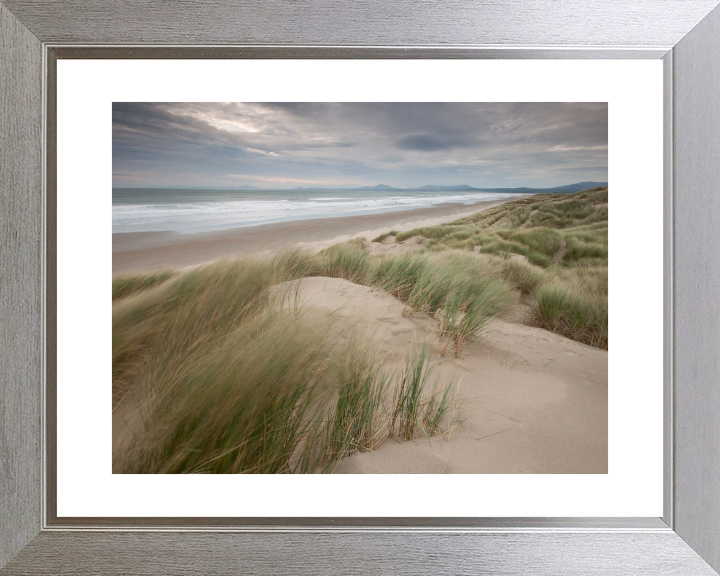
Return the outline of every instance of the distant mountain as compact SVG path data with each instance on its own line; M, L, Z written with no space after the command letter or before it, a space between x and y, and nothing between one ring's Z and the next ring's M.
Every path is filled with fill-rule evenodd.
M550 188L533 188L527 187L505 188L480 188L467 185L452 185L448 186L440 185L427 185L415 188L407 188L403 190L412 190L435 191L441 192L446 191L475 191L486 192L509 193L525 193L529 194L536 193L570 193L601 186L607 186L608 182L598 182L586 181L583 182Z
M419 187L399 188L383 184L378 184L373 186L355 187L296 187L291 189L298 191L322 191L326 190L367 191L413 191L417 190L439 192L462 191L469 191L503 193L523 193L527 194L546 193L570 193L601 186L608 186L607 182L584 181L582 182L549 188L533 188L527 187L505 188L480 188L467 185L426 185ZM224 189L247 190L266 190L266 189L243 185L244 186L202 187L176 186L172 187L145 187L148 188L181 189Z
M475 188L468 185L445 186L435 185L426 185L415 189L419 190L436 191L445 191L468 190L480 190L477 188Z
M608 185L608 182L598 182L586 181L568 185L555 187L547 190L549 191L559 193L569 192L567 193L575 192L600 186L604 187Z
M366 190L391 191L416 190L413 188L398 188L382 184L379 184L374 186L352 187L296 187L291 190L313 191L334 190L345 190L349 191Z
M572 193L587 189L601 186L605 187L609 184L606 182L596 182L586 181L567 185L550 188L530 188L526 187L510 188L476 188L472 190L487 192L506 193L524 193L528 194L543 193Z
M292 190L316 191L329 190L340 190L355 191L364 190L387 191L413 191L417 190L439 192L462 191L494 192L499 193L540 193L544 192L555 193L569 193L600 186L607 186L607 182L596 182L586 181L567 185L550 188L533 188L527 187L505 188L481 188L470 186L465 184L459 185L427 185L416 187L400 188L382 184L372 186L354 187L297 187Z
M353 188L353 190L384 190L382 191L391 190L403 190L403 189L390 186L382 184L377 184L379 185L372 186L368 186L357 188Z

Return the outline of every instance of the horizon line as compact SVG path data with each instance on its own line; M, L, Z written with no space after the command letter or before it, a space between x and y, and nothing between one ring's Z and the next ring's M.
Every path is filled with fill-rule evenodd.
M599 181L587 180L552 186L530 186L526 185L514 186L478 186L466 184L453 184L449 185L441 184L428 184L417 186L394 186L381 184L358 186L350 186L346 185L338 186L327 185L315 187L301 186L296 186L291 188L269 187L262 188L249 185L227 186L208 186L166 185L126 186L120 186L112 185L112 189L146 189L150 188L161 189L241 189L243 188L255 190L275 190L279 191L300 189L307 190L356 190L369 189L386 186L396 190L418 190L422 188L469 188L477 190L512 189L526 188L533 190L544 190L574 185L584 183L590 183L598 185L607 185L608 181Z

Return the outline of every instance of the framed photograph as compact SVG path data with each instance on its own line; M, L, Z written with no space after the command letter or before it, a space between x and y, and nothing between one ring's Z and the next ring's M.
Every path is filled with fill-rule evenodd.
M720 111L720 11L717 0L611 3L504 2L313 4L227 2L180 9L161 2L38 3L1 0L0 17L2 352L0 419L0 566L3 574L256 573L716 574L720 567L720 430L715 297L720 281L715 253Z

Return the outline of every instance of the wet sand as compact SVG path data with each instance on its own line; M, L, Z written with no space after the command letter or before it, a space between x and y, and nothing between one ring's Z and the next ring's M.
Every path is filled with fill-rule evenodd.
M443 204L427 208L377 214L293 221L241 227L203 233L181 234L170 232L113 233L113 274L137 271L148 271L164 268L189 266L221 258L253 254L272 253L294 246L314 250L318 250L338 242L361 236L371 240L379 234L392 230L402 231L421 226L431 226L458 219L497 205L524 197L519 194L507 199L479 202L471 205L461 204Z

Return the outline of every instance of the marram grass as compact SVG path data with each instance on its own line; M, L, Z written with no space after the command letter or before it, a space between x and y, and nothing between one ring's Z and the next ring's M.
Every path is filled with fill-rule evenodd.
M270 262L241 261L220 263L186 272L115 302L113 310L113 405L117 411L135 405L139 415L126 441L116 443L112 461L115 473L278 473L332 471L351 453L375 449L391 432L391 393L399 384L399 376L385 370L382 355L363 339L346 337L340 344L331 337L321 319L310 317L300 309L289 315L279 303L292 295L269 288L274 284L298 275L315 272L326 263L298 254L287 254ZM435 434L444 432L444 415L454 400L446 393L444 403L423 387L417 392L443 408L436 417L426 411L417 414L417 426L430 427ZM336 266L344 256L330 253L328 266Z
M586 344L608 348L608 280L608 190L605 186L570 194L540 194L505 203L451 223L414 229L397 234L398 242L417 235L424 239L421 250L412 255L416 260L429 253L441 260L458 251L464 251L480 262L479 255L492 259L497 265L495 269L487 265L486 274L502 279L521 292L530 308L532 323ZM456 290L447 290L446 306L438 307L441 323L455 325L464 312L460 307ZM427 307L425 301L417 300L422 306Z

